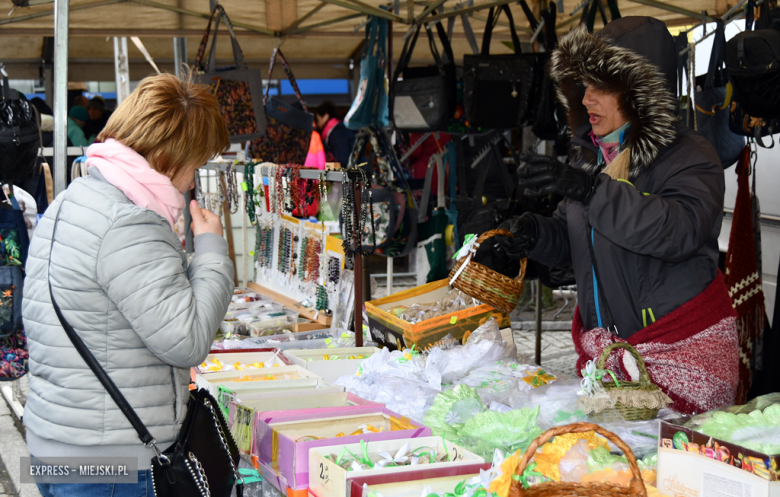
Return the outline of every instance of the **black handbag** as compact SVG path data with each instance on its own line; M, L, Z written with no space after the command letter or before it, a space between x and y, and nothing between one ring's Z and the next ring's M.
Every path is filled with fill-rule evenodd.
M457 199L457 222L458 244L462 245L467 234L481 233L496 228L509 217L516 189L516 181L509 173L499 146L507 141L503 134L494 132L482 137L469 137L465 140L455 140L458 172L459 192ZM511 144L507 144L509 149L514 153ZM513 157L514 163L517 164L517 157ZM469 145L472 140L475 146ZM465 147L463 141L467 142Z
M745 144L745 140L742 136L732 133L729 128L729 110L731 102L731 92L727 85L729 77L728 72L724 67L726 43L724 26L722 21L718 21L708 70L702 91L696 93L695 99L697 131L711 144L718 154L724 169L728 168L738 161ZM692 109L688 109L688 121L689 127L693 122Z
M511 129L523 126L535 112L536 101L529 103L533 93L538 91L541 86L545 54L522 54L511 11L506 4L499 8L505 12L508 18L515 53L506 55L490 55L489 51L494 21L495 8L491 8L489 14L483 37L483 41L480 55L464 54L463 78L464 82L464 102L467 119L472 126L490 129Z
M243 493L243 484L238 472L239 451L216 400L204 388L191 392L187 407L188 411L177 438L171 446L160 452L153 437L121 392L64 316L53 294L51 279L49 275L49 290L51 301L58 319L73 345L136 431L142 443L157 454L152 458L151 466L154 495L160 497L193 497L230 497L234 486L236 487L236 496L241 497ZM53 227L51 248L53 248L59 212ZM48 265L51 276L51 250Z
M734 96L748 114L755 117L767 118L780 117L780 92L777 91L780 86L780 33L772 29L760 29L753 31L746 31L738 34L728 41L726 49L726 60L734 91Z
M222 114L226 121L231 143L240 143L260 137L266 133L266 123L262 102L263 91L261 70L257 69L248 69L245 63L243 53L237 41L231 22L221 5L217 4L214 8L207 28L198 50L195 64L197 69L205 73L195 75L195 82L212 87L221 109ZM219 23L224 20L231 38L235 67L223 68L216 68L216 47ZM210 34L211 24L216 15L215 30L207 65L202 64Z
M8 78L4 75L2 81L2 97L0 101L0 179L3 183L8 182L14 182L18 183L34 175L40 143L40 138L36 115L33 106L26 100L19 98L15 91L10 89Z
M431 67L408 68L422 26L418 26L413 36L406 39L400 59L393 76L390 104L390 114L395 128L402 131L423 132L444 130L454 112L455 96L455 70L454 59L450 45L443 27L438 22L437 33L443 46L442 55L439 54L430 26L426 23L425 28L435 65Z

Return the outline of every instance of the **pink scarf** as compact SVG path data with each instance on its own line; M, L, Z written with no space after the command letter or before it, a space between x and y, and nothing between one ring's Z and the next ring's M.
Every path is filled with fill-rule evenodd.
M324 127L322 131L322 138L327 144L329 136L334 127L339 124L339 120L335 118L330 118Z
M86 164L87 168L96 167L108 182L123 192L131 202L140 207L150 209L166 219L170 224L172 229L181 214L184 207L184 197L172 183L170 178L154 170L142 156L130 148L113 139L109 139L104 143L95 143L88 148Z

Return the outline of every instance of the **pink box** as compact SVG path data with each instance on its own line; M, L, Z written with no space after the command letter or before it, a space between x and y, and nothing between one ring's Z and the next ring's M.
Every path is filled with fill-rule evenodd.
M254 438L256 451L253 455L258 456L260 462L268 466L283 478L292 489L302 489L307 487L309 482L309 448L357 443L362 440L369 441L390 440L430 436L430 429L422 425L385 408L381 405L358 405L339 408L322 408L280 412L288 414L272 417L256 417ZM383 432L373 432L351 435L359 426L364 424L383 428ZM335 436L343 432L344 436ZM319 439L310 440L311 436Z

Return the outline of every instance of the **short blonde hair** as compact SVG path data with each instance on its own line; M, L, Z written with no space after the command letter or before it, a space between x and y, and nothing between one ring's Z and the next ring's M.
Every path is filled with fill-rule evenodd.
M112 114L97 140L102 141L112 138L129 147L144 157L155 170L172 178L184 168L203 165L211 158L227 149L230 145L228 129L217 100L207 91L206 87L182 80L171 74L161 74L144 78L136 88Z

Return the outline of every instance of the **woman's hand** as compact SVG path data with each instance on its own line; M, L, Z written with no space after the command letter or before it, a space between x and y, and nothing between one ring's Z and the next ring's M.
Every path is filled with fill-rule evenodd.
M518 170L520 178L520 185L524 190L524 194L529 197L536 198L554 194L559 194L580 202L587 204L593 194L596 182L594 178L584 171L572 167L562 163L551 157L543 156L535 156L529 158L525 158Z
M190 211L192 219L191 228L194 236L206 233L212 233L223 237L223 226L221 222L220 217L206 209L201 209L196 200L192 200L190 204Z

